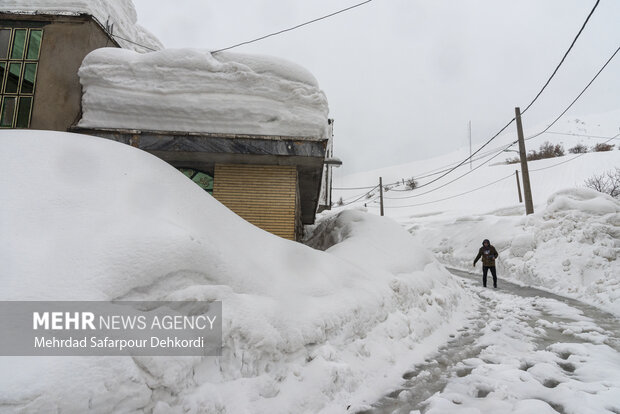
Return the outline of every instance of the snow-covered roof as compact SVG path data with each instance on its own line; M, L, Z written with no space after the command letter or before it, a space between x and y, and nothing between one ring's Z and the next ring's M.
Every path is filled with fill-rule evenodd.
M133 2L129 0L1 0L0 5L0 12L5 12L23 14L74 15L87 14L93 17L104 27L110 27L115 39L122 47L140 52L163 49L163 45L156 37L137 23L137 14Z
M78 73L83 87L82 107L83 115L77 126L88 128L116 128L150 130L290 136L320 138L327 137L328 125L328 103L314 76L298 65L278 58L227 53L212 54L208 51L192 49L168 49L145 54L114 48L97 49L86 56Z

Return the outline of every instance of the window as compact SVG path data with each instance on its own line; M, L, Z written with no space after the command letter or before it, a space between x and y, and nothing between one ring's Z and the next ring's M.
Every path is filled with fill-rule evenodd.
M39 29L17 28L0 28L0 128L28 128L30 124L37 72L43 31Z
M179 168L180 173L181 172L206 191L212 195L213 193L213 177L207 173L188 168Z

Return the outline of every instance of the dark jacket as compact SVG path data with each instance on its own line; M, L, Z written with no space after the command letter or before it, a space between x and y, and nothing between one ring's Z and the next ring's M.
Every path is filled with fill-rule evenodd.
M483 246L479 250L478 254L474 260L474 266L481 257L482 259L483 266L490 267L495 267L495 260L498 256L497 250L490 244L489 240L483 240ZM484 247L484 242L488 242L488 247Z

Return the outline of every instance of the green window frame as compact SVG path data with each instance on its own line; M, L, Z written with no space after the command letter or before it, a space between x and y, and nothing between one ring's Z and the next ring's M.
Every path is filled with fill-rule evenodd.
M39 28L6 27L0 26L0 128L29 128L31 121L39 59L43 35L43 30Z

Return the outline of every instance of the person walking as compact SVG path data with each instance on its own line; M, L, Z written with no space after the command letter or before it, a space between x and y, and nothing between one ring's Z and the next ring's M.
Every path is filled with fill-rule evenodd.
M493 287L497 289L497 274L496 272L495 261L498 257L498 253L494 246L491 245L489 240L485 239L482 244L482 246L479 250L478 254L474 260L473 265L475 267L478 260L482 257L483 269L483 286L486 287L487 285L487 274L490 269L493 279Z

